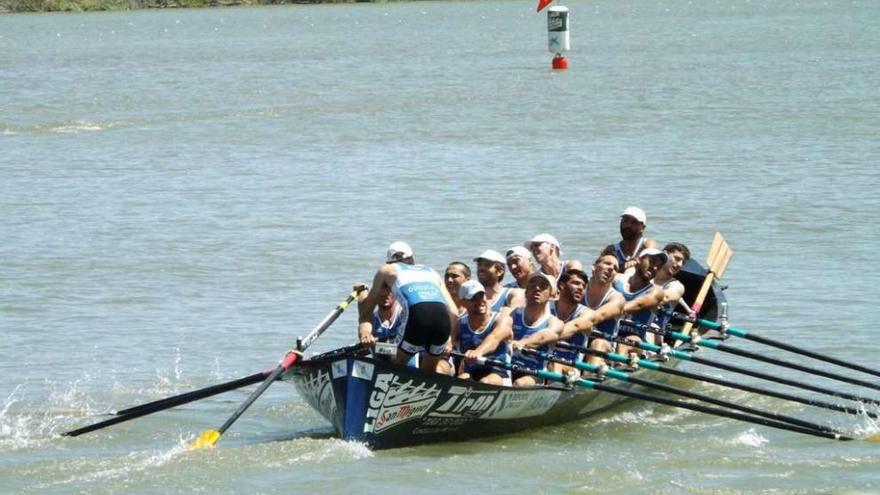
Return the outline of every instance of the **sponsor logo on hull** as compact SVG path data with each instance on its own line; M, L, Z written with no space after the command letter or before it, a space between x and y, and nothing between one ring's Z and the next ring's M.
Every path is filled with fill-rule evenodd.
M376 377L372 393L370 395L364 428L364 432L379 432L408 421L420 418L433 406L440 394L440 387L436 385L429 385L414 378L405 379L393 373L378 373Z
M481 416L486 419L504 419L540 416L550 409L558 400L563 392L552 390L510 390L500 392L498 399L492 407Z

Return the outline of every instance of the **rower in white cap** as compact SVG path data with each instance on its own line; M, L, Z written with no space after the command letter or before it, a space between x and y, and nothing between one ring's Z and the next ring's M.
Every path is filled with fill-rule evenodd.
M477 269L477 278L484 288L486 297L489 303L491 311L495 312L499 312L504 308L509 308L515 305L519 302L518 295L518 291L514 291L510 288L502 286L500 282L504 276L506 263L504 256L494 250L489 249L482 252L478 257L474 258Z
M526 285L526 281L528 277L534 270L532 263L533 259L531 252L526 248L522 246L514 246L507 250L506 255L506 263L511 275L514 279L503 286L511 288L524 290Z
M622 240L615 244L608 246L605 250L612 250L618 260L619 270L622 273L637 263L636 258L640 251L644 248L653 247L657 247L657 242L653 239L642 237L647 224L647 220L645 212L640 208L633 206L629 206L622 211L620 217L620 232Z
M413 249L406 243L398 241L391 244L387 250L386 261L377 271L368 295L359 306L359 337L362 344L374 343L372 315L384 286L390 288L398 302L402 306L403 334L394 362L404 366L413 355L423 353L420 363L420 369L428 371L451 372L451 367L443 358L450 346L450 337L457 319L456 306L438 274L428 266L415 264Z
M547 233L543 233L535 236L524 244L531 252L540 267L540 271L550 276L557 282L562 273L563 263L561 260L561 246L558 240L553 236Z
M621 293L626 301L623 310L625 316L640 326L637 328L622 326L618 334L630 341L654 343L653 334L647 332L643 325L650 325L655 317L655 310L663 303L664 297L663 290L655 285L652 280L657 272L668 260L668 254L655 248L651 247L642 249L638 256L635 269L627 273L618 275L613 284L614 289ZM621 344L618 352L625 353L632 351L631 347Z
M502 333L510 334L512 321L507 312L493 312L488 303L485 289L479 281L470 280L461 285L458 295L468 311L458 319L457 345L459 352L465 353L475 349L490 335L497 329ZM482 365L471 362L461 362L458 378L471 379L486 383L499 385L510 384L509 371L490 366ZM504 359L504 351L501 345L496 350L486 356L494 359Z

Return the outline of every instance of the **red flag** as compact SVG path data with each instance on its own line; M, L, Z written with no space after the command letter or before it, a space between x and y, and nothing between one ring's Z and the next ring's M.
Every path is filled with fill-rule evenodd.
M536 8L536 12L539 12L549 5L554 0L538 0L538 2Z

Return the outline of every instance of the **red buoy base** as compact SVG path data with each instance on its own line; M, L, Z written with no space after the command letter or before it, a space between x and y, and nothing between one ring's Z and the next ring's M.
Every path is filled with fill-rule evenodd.
M557 70L563 70L568 69L568 62L567 58L559 54L557 54L552 61L552 69Z

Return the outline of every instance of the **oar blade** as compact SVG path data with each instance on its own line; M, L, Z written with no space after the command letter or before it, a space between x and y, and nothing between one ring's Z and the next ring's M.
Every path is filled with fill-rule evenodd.
M733 252L725 242L723 251L718 257L716 266L712 267L712 271L716 273L715 274L716 278L721 278L733 256Z
M880 433L876 433L878 434L874 434L869 436L864 440L871 442L880 442Z
M720 232L716 232L713 239L709 252L707 256L707 266L711 267L714 263L718 257L719 252L723 244L727 244Z
M221 434L218 430L209 429L200 433L193 442L190 443L189 448L190 450L194 450L213 447L219 439Z

